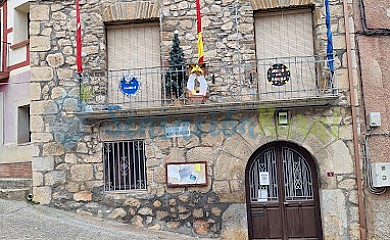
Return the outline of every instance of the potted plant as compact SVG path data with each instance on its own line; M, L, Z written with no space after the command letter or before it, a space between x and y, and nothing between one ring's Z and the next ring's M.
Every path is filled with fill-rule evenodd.
M93 110L91 105L87 104L88 100L90 100L93 96L93 91L92 87L88 86L84 85L86 84L81 84L80 89L80 97L81 107L82 111L88 112L92 112Z
M183 97L184 92L185 88L186 74L186 64L184 58L184 54L182 49L180 46L180 42L177 29L174 34L172 45L169 55L168 64L169 62L169 68L165 76L165 94L164 98L179 99Z

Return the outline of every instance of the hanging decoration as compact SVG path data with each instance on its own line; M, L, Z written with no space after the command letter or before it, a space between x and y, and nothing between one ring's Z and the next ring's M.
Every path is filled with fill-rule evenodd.
M282 86L286 84L290 79L290 71L287 66L286 66L283 64L273 64L271 68L269 68L267 72L267 76L268 82L274 86Z
M120 82L120 89L124 95L129 96L136 96L140 88L141 84L140 80L137 77L133 76L123 76Z
M208 86L205 77L204 51L203 43L204 43L202 32L201 21L200 4L200 0L196 0L197 25L197 31L198 37L197 43L198 51L198 59L197 64L190 64L190 69L191 69L189 77L187 83L187 90L186 95L190 101L195 102L205 102L208 97Z
M192 68L187 84L187 90L189 91L188 95L191 97L196 95L201 96L206 96L207 94L208 86L207 81L206 81L204 76L204 72L200 66L195 64ZM199 88L196 87L198 81L199 85Z

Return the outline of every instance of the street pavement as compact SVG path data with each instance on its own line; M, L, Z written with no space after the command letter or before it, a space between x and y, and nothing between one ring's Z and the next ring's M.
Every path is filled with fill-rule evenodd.
M196 237L161 231L156 231L140 228L136 228L128 224L121 223L89 216L82 215L52 208L46 206L36 205L23 201L13 201L0 199L0 239L11 240L53 240L68 240L87 240L91 239L96 240L110 239L117 240L138 240L171 239L171 240L180 239L184 240L189 239L197 239Z

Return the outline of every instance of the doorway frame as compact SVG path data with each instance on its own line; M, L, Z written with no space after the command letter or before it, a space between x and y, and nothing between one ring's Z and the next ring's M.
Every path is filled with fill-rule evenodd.
M275 147L287 147L292 149L296 151L303 156L312 171L313 187L313 195L315 203L318 216L317 223L316 223L318 231L318 239L323 239L323 231L321 209L321 205L319 192L320 188L319 167L315 158L311 155L309 151L295 143L287 141L274 141L265 144L258 148L250 157L247 163L245 170L245 177L246 207L247 213L248 235L249 240L253 239L252 236L251 206L249 179L251 165L256 159L259 154L268 149ZM283 168L279 165L277 165L276 168ZM279 184L279 180L276 182Z

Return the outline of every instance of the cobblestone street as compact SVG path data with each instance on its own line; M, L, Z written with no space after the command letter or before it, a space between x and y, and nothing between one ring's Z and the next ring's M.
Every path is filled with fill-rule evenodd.
M30 204L31 203L20 201L12 201L0 199L0 239L12 240L17 239L59 239L63 240L67 239L78 240L92 239L96 240L105 239L113 239L117 240L124 239L128 240L161 239L195 239L195 237L166 232L157 232L133 227L129 225L102 219L79 215L79 214L67 212L43 206Z

